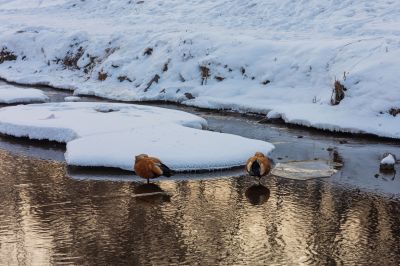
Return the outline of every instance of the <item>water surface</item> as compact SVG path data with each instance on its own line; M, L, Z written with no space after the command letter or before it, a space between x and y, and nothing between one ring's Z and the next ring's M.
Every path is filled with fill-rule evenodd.
M179 108L202 116L208 120L210 130L226 132L252 138L266 140L275 144L276 149L271 155L275 162L322 159L344 164L333 177L303 181L272 177L259 181L243 175L241 170L198 174L184 174L171 179L161 179L149 186L130 173L103 169L86 170L67 168L63 159L64 145L39 142L0 136L0 265L47 265L51 264L82 265L325 265L337 264L356 265L397 265L400 260L400 180L395 174L386 175L379 172L379 160L385 151L400 155L399 142L332 135L278 124L259 123L259 119L237 115L227 115L191 108L161 105L170 108ZM59 101L70 92L61 95L49 89L45 92L52 95L52 101Z
M261 181L262 187L254 180L245 176L195 180L185 179L174 181L163 180L148 188L142 182L130 181L79 180L68 176L65 165L60 162L36 159L0 151L0 265L90 264L103 265L133 264L150 265L182 264L191 265L255 265L278 264L283 265L303 263L308 265L342 263L349 265L369 264L394 265L400 260L400 201L386 197L316 179L305 182L272 177ZM137 193L150 192L165 192L146 197L137 197Z

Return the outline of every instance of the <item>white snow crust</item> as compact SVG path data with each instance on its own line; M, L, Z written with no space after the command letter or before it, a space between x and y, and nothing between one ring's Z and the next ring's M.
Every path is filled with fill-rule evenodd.
M192 170L208 170L229 168L244 165L247 159L258 150L267 154L275 147L271 144L263 141L249 139L233 135L202 130L208 123L202 118L185 112L161 108L127 104L105 103L69 103L49 103L13 106L0 109L0 132L18 137L27 137L31 139L48 140L67 143L66 160L69 165L115 167L132 171L134 156L143 153L158 157L166 164L177 171Z
M345 0L341 1L323 0L296 1L292 0L249 0L220 0L210 1L188 0L121 1L113 0L84 1L78 0L40 1L0 0L0 49L5 48L17 55L17 60L0 63L0 76L12 81L31 84L47 84L55 87L75 90L75 94L87 94L127 101L168 100L193 106L268 114L271 119L279 117L290 123L334 131L357 133L368 133L391 138L400 138L400 116L389 115L391 108L400 108L400 84L398 80L400 65L400 1ZM346 87L345 97L336 107L330 104L335 79Z
M40 102L44 102L48 100L48 98L42 91L37 89L21 88L16 88L15 86L5 85L0 85L0 103L5 104L25 103Z

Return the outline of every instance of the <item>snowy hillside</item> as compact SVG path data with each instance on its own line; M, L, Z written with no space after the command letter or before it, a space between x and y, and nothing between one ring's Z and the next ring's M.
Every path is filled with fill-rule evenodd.
M24 83L43 83L62 88L74 89L77 94L91 94L118 100L168 100L195 106L232 109L243 112L250 111L264 113L273 118L281 117L288 122L325 129L359 133L369 133L400 139L400 86L397 81L400 65L400 1L338 0L312 0L304 1L282 0L254 0L250 1L230 0L201 1L197 0L178 1L100 0L50 0L10 1L0 0L0 76L9 80ZM339 81L345 97L332 106L331 101L335 80Z

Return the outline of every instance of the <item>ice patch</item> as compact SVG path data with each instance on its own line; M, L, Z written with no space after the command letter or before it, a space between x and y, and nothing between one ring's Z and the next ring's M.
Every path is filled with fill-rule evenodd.
M291 179L302 180L306 180L321 177L329 177L338 172L330 166L326 161L318 160L312 161L298 161L294 162L278 163L272 171L272 175Z
M54 103L7 107L0 110L0 132L18 137L23 136L33 139L46 139L67 143L66 160L69 165L115 167L127 170L132 170L134 155L144 153L159 157L172 168L179 171L214 169L224 169L242 165L256 150L268 154L274 147L271 143L258 140L249 139L233 135L201 130L207 126L207 122L202 118L185 112L161 108L127 104L103 103L81 103Z

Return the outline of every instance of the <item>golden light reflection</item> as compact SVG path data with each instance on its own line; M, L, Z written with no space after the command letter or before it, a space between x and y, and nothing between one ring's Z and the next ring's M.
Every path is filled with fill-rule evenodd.
M141 190L142 183L109 181L77 180L66 177L64 164L13 156L0 150L0 264L4 265L88 264L95 262L102 264L164 264L239 265L247 264L254 265L300 265L340 263L346 262L350 264L378 263L389 266L400 260L400 255L394 251L400 246L398 231L400 220L398 203L382 197L354 193L328 183L315 180L304 182L285 180L273 177L264 180L262 186L266 188L263 200L249 198L245 191L255 185L255 181L249 177L221 178L202 180L169 180L157 182L153 188L161 193L151 197L136 197L135 193Z

